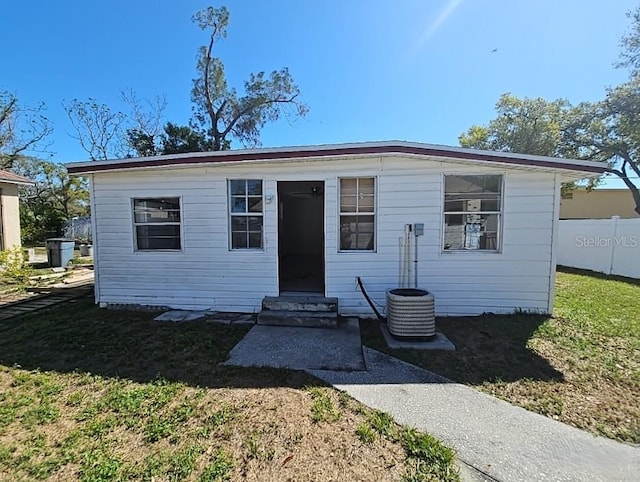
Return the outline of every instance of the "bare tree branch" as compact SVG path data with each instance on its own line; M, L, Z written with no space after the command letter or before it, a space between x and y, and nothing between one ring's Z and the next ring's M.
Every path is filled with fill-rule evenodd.
M11 168L16 160L30 152L46 152L47 146L43 142L51 133L53 129L51 124L47 117L43 115L44 105L39 103L36 107L22 106L14 94L4 91L0 91L0 168Z
M86 102L74 99L68 104L63 104L72 125L76 131L76 135L70 135L79 141L81 146L89 155L92 160L105 160L115 157L122 153L123 126L126 116L121 112L114 112L105 104L100 104L90 97Z

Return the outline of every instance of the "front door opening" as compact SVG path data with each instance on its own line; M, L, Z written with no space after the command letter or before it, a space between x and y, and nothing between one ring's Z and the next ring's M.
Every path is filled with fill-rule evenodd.
M280 292L300 292L324 294L324 181L280 181L278 185L279 272Z

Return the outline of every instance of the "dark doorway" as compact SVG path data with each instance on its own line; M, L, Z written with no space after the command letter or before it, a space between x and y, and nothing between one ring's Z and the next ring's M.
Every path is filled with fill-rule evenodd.
M324 294L324 181L280 181L278 185L279 272L280 292L300 292Z

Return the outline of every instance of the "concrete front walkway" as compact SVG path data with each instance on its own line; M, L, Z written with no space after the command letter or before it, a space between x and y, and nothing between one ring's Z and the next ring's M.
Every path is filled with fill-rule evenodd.
M387 412L401 424L406 424L436 436L455 449L459 459L491 478L501 481L623 481L640 480L640 449L599 437L515 406L463 385L448 382L432 373L365 347L364 352L367 371L352 371L307 370L313 375L348 393L367 406Z

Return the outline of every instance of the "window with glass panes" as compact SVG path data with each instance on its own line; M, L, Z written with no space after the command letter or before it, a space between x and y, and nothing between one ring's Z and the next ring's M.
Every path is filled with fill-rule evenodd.
M341 251L360 250L375 250L375 177L359 177L357 178L339 178L340 215L340 233L339 246Z
M502 208L502 191L503 179L502 175L444 175L444 221L443 250L481 250L498 251L500 247L500 232Z
M241 179L243 180L228 180L230 227L230 244L232 249L263 249L263 185L262 180Z
M180 201L179 197L168 197L166 198L133 198L132 203L135 235L136 251L162 250L181 250L181 222Z

